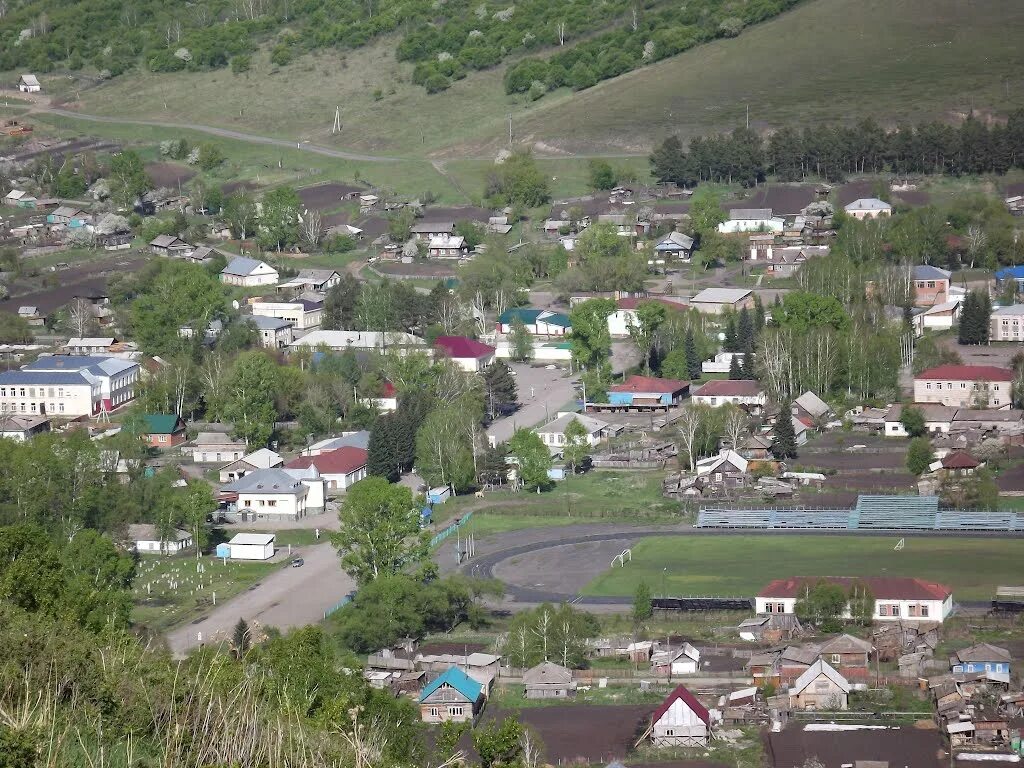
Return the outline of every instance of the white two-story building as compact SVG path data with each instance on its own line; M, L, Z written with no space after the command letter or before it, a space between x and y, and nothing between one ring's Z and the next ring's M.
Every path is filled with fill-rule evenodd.
M30 415L47 415L72 418L96 415L103 411L111 411L133 400L139 377L139 365L131 361L112 357L73 355L54 355L41 357L17 370L0 373L0 412Z

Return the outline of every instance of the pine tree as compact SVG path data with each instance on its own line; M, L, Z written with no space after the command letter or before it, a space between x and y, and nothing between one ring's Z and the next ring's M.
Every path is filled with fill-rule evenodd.
M725 334L725 338L723 342L723 350L729 352L736 352L740 351L738 344L737 332L735 316L729 315L726 326Z
M396 482L399 478L399 462L395 443L396 433L396 415L389 414L378 418L371 430L367 448L367 475L385 477L391 482Z
M797 457L797 448L790 400L787 398L782 402L778 416L775 423L775 438L771 450L774 457L780 460Z
M514 407L517 401L517 388L516 381L509 368L503 361L495 361L482 372L484 384L485 410L491 420L498 418L503 414Z
M755 356L752 352L744 355L741 367L741 378L751 380L755 378Z
M745 353L752 351L754 342L754 333L752 321L750 314L747 308L743 307L739 314L737 333L737 338L738 350Z
M958 327L958 342L965 345L973 343L972 341L976 310L976 297L974 291L968 293L964 300Z
M754 299L754 338L755 344L757 339L760 335L764 328L766 320L766 313L761 299L759 294L755 294Z
M686 358L686 363L688 375L691 380L700 378L701 374L701 365L700 356L697 350L694 335L692 329L688 329L685 336L684 343L684 350Z
M744 378L743 374L740 367L738 356L734 355L733 356L730 361L728 377L731 380L739 380Z

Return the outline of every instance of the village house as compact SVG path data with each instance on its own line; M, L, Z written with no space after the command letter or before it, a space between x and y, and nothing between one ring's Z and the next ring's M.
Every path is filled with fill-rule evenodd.
M570 670L553 662L545 661L527 670L523 673L524 698L531 699L567 698L576 695L577 685Z
M343 447L350 446L368 450L370 432L365 430L346 432L338 437L329 437L312 444L300 454L304 456L314 456Z
M946 454L929 466L930 471L939 473L944 476L953 477L963 477L973 475L975 471L984 464L965 451L957 450Z
M348 350L378 350L382 352L395 349L401 354L411 351L429 353L429 348L426 348L424 339L405 332L388 332L333 330L316 329L295 340L289 345L290 349L305 347L316 349L323 347L340 352Z
M366 407L375 409L380 413L388 413L396 411L398 407L397 391L393 383L385 379L382 384L380 392L377 396L359 398L359 402Z
M799 419L809 421L813 424L824 423L833 413L831 407L812 391L807 391L792 401L792 414Z
M437 259L462 259L467 257L469 253L469 249L463 236L447 235L430 237L427 247L427 257Z
M653 246L653 261L655 265L661 266L673 262L690 263L694 247L694 239L682 233L673 231L666 235Z
M918 307L931 307L948 302L950 298L950 272L930 265L918 265L913 268L911 277L913 284L914 305Z
M925 308L915 308L912 312L912 322L916 336L920 337L927 331L932 330L939 331L951 329L959 319L961 312L961 297L957 297L950 301Z
M244 287L256 287L276 284L279 279L279 272L265 262L244 257L234 257L220 273L220 278L223 283L230 285Z
M824 661L818 660L802 675L793 683L788 692L792 709L811 710L847 710L849 705L848 698L851 686L841 674Z
M168 536L161 536L156 526L151 524L130 524L127 530L127 540L131 545L133 550L141 554L148 554L155 553L165 555L174 555L192 546L193 542L192 534L180 529L173 529Z
M585 442L591 447L595 446L608 437L619 434L623 428L618 425L613 425L586 414L570 413L559 413L555 419L542 426L538 427L534 430L548 448L558 452L567 444L565 432L569 425L575 421L583 427L586 433Z
M527 332L535 336L566 336L571 330L571 323L569 317L563 313L554 311L531 308L515 308L504 311L498 318L496 329L498 333L505 334L511 333L514 324L520 321L525 325Z
M736 288L705 288L689 300L689 306L704 314L720 314L725 311L733 311L738 312L744 308L750 309L754 307L753 293L750 289Z
M26 191L17 189L12 189L7 194L4 199L5 204L21 208L30 209L35 209L37 198Z
M1011 670L1012 657L1006 649L987 643L980 643L955 652L950 658L950 670L955 674L964 674L984 672L994 672L1008 675Z
M224 254L214 248L205 245L201 245L196 247L189 253L182 257L190 263L204 265L212 262L215 256Z
M253 317L268 317L288 321L295 330L305 330L319 326L322 320L324 306L322 301L314 301L300 298L292 301L269 302L265 301L256 301L251 304Z
M71 355L104 355L113 352L119 346L116 337L71 337L63 347L64 352Z
M700 387L692 396L692 402L715 407L732 404L747 408L753 412L759 412L766 403L766 394L756 380L733 380L722 379L709 381Z
M948 364L925 370L914 377L914 402L919 403L934 403L959 407L992 408L1009 407L1011 403L1013 374L1011 370L994 366Z
M50 431L50 420L44 416L22 416L0 410L0 438L10 439L19 442L24 442L39 434Z
M462 370L473 373L482 371L495 361L496 348L464 336L440 336L435 339L434 346L437 353L435 358L444 358L449 359Z
M436 238L450 237L454 234L455 228L453 222L434 222L423 221L414 223L410 228L410 233L412 237L419 241L429 241Z
M712 484L726 489L742 487L747 484L749 462L734 450L723 450L719 455L698 460L695 466L697 477L702 477Z
M249 319L259 335L261 347L275 349L284 349L294 341L293 324L289 320L259 315L254 315Z
M219 500L228 504L230 509L243 521L264 519L285 520L297 520L310 513L322 511L324 504L323 480L318 476L315 469L290 472L280 468L256 470L222 487L218 495Z
M679 685L653 713L650 734L655 747L688 746L706 746L710 738L712 722L709 711L685 686Z
M320 453L315 456L300 456L288 462L284 467L292 469L303 469L311 466L315 468L326 484L327 490L338 491L346 490L354 484L367 476L367 462L368 454L365 449L351 446L346 446Z
M685 312L688 308L687 304L659 297L625 297L616 299L616 310L608 316L608 326L610 335L614 337L628 337L630 327L639 328L640 325L637 312L639 305L650 302L657 302L668 310L678 312Z
M62 205L51 212L46 217L47 223L72 229L86 229L91 231L93 224L93 216L89 213L77 207L73 206Z
M871 654L874 649L871 643L848 634L842 634L823 643L819 648L819 658L831 665L840 669L864 670L868 669Z
M277 286L277 291L300 290L308 290L320 293L325 293L332 287L340 283L341 277L337 270L323 269L305 269L300 271L298 275Z
M419 698L421 720L428 723L457 722L471 722L482 708L484 700L483 686L456 666L451 666L448 670L439 676L422 689Z
M44 415L68 417L93 416L114 410L134 399L140 368L138 364L128 360L111 357L68 355L50 355L41 357L19 369L0 373L0 411L25 415Z
M213 463L220 464L241 459L245 454L247 446L245 440L233 440L226 434L218 432L200 432L195 439L192 446L185 447L185 452L191 452L193 463Z
M18 84L18 89L20 92L31 93L36 93L41 91L41 85L37 77L33 74L22 74L19 79Z
M1024 341L1024 304L1014 304L1014 305L993 309L990 321L990 341L1010 341L1019 342Z
M160 235L150 241L149 245L151 252L157 255L169 257L177 257L182 258L190 254L194 251L196 247L173 235Z
M845 214L855 219L861 220L891 216L892 211L892 206L888 203L876 198L863 198L855 200L844 207Z
M144 427L141 436L142 440L150 447L157 448L165 448L175 446L186 442L186 424L177 414L145 414L142 418Z
M771 451L773 444L772 439L766 435L750 435L745 438L737 450L744 459L758 461L767 460L772 457Z
M842 587L847 591L856 584L864 583L875 600L872 621L922 620L941 622L951 613L953 605L951 589L943 585L915 578L895 577L868 577L860 578L827 576L824 580ZM755 611L759 614L793 614L800 595L821 579L811 577L793 577L771 581L755 598ZM849 618L850 614L848 609L843 616Z
M718 232L726 234L752 232L782 232L784 228L784 220L780 217L774 217L771 208L744 209L736 208L728 211L728 219L718 225Z
M636 375L632 375L623 382L613 385L607 391L608 404L585 403L587 407L593 409L630 410L667 410L671 407L678 405L682 402L689 390L689 381L666 379Z
M700 651L688 642L684 642L681 647L665 647L652 654L651 661L651 670L653 674L673 676L695 674L700 670Z
M222 484L230 483L256 470L284 467L284 459L276 452L266 448L261 448L255 451L227 464L219 469L219 479Z
M954 407L939 405L914 405L913 407L920 411L924 418L926 431L933 434L941 434L948 433L958 409ZM895 404L886 411L884 418L884 435L891 437L909 437L902 422L903 405Z

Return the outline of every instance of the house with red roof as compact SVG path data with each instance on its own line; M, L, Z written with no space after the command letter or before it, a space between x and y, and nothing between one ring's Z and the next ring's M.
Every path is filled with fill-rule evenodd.
M396 411L398 406L397 391L392 382L385 379L379 395L375 397L360 398L360 403L369 408L373 408L382 413L387 413Z
M640 327L637 312L639 305L646 303L658 303L670 311L679 312L685 312L690 308L684 302L658 297L625 297L616 300L616 310L608 316L608 326L610 335L614 337L628 337L630 326Z
M655 747L678 746L707 746L711 732L711 717L707 708L684 685L679 685L653 713L650 734Z
M901 577L827 577L793 577L771 581L755 598L755 609L758 614L794 614L796 602L817 583L823 580L841 587L848 592L856 585L866 585L875 601L872 617L874 621L899 621L914 620L941 622L949 615L953 608L952 591L947 586L917 578ZM850 618L850 613L846 610L843 618Z
M465 336L440 336L435 340L434 345L439 357L445 357L451 360L459 367L468 372L479 372L495 361L496 348Z
M291 469L304 469L314 466L324 481L328 490L345 490L355 483L367 476L367 450L352 446L345 446L313 456L300 456L287 463L285 467Z
M729 404L744 406L753 412L758 412L766 403L766 394L756 380L729 380L724 379L709 381L698 389L692 397L693 402L713 407L717 407Z
M612 386L607 391L608 403L604 404L587 403L590 408L617 410L666 410L682 402L689 390L689 382L685 381L633 375L623 382Z
M981 462L966 451L957 450L949 453L928 467L932 471L936 471L948 476L969 476L982 466Z
M914 377L914 403L931 403L964 408L1010 408L1012 400L1012 385L1014 373L1009 369L994 366L976 365L957 365L949 364L927 369Z

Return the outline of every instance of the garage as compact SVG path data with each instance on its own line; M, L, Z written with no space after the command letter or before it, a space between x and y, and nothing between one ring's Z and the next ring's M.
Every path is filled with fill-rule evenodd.
M236 560L268 560L273 557L275 549L275 535L262 533L238 533L227 543L230 552L229 557Z

